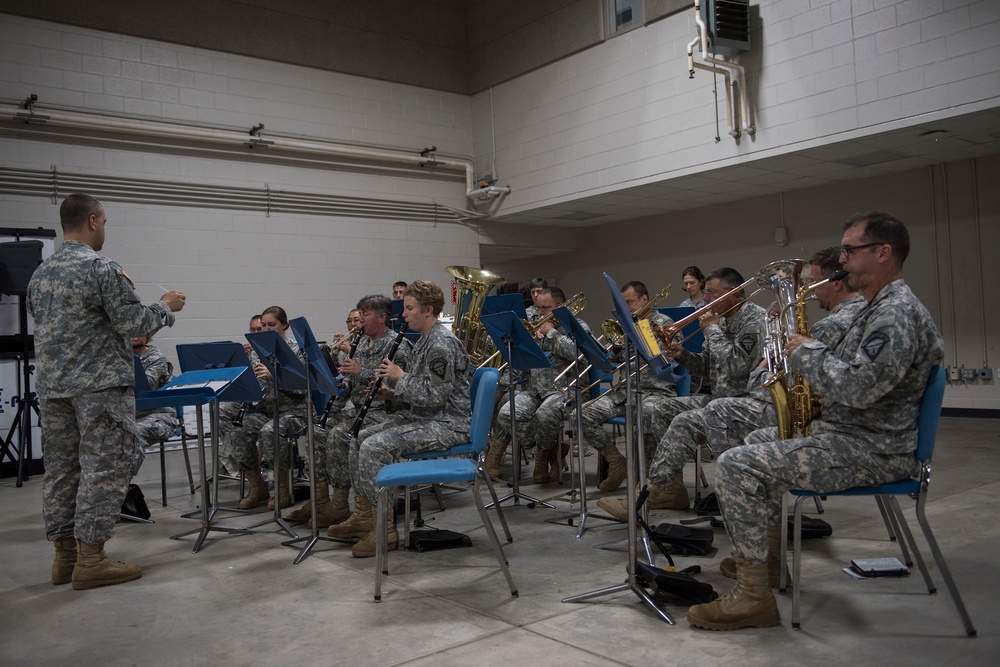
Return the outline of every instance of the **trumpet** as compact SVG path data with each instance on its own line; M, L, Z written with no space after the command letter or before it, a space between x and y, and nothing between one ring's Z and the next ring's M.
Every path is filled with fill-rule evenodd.
M559 307L565 306L576 316L586 307L587 301L585 294L581 292L575 294L570 300L563 303ZM534 322L528 322L522 319L522 323L532 336L536 336L539 330L543 324L555 321L555 316L553 312L550 313L539 319ZM502 352L498 349L489 357L478 366L478 368L489 367ZM498 369L501 374L506 368L508 363L504 362Z

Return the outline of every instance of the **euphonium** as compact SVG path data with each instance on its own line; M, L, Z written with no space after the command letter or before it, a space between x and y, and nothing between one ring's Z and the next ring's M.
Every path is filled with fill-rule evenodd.
M479 319L485 298L492 287L506 284L506 279L489 271L473 267L461 266L449 266L445 270L456 279L458 289L455 318L452 330L462 343L469 355L473 366L477 366L492 353L492 340Z
M781 273L775 272L769 279L777 297L778 313L769 318L766 325L765 350L769 369L775 374L763 384L773 399L780 439L808 436L814 405L814 398L808 382L802 375L792 371L785 350L790 331L803 336L809 334L809 324L806 310L808 297L816 288L829 282L841 280L848 274L844 271L838 271L825 280L800 285L800 269L807 264L803 260L789 260L786 264L795 264Z

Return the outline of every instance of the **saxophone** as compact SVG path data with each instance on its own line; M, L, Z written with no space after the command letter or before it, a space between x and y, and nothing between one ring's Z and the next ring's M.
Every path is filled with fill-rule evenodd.
M805 337L809 332L807 309L807 300L815 289L830 282L842 280L848 273L841 269L824 280L798 285L798 271L791 277L794 300L782 305L781 294L789 294L787 290L776 289L780 310L775 318L768 317L765 327L765 350L769 370L774 374L764 384L774 403L780 439L807 436L814 409L815 399L808 382L801 374L793 372L785 352L789 329Z

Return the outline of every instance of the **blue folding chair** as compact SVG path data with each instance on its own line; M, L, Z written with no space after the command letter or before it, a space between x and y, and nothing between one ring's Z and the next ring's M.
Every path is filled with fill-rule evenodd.
M484 470L485 456L499 376L497 369L479 369L483 372L477 383L476 399L472 409L469 446L474 457L423 459L390 464L381 468L376 477L376 487L379 491L376 524L376 576L374 597L376 602L381 600L382 574L388 574L387 555L387 513L389 489L401 486L464 482L469 483L479 515L513 597L517 597L518 593L510 573L507 561L494 528L487 514L479 488L479 478L489 479Z
M929 592L933 594L936 590L916 543L897 501L897 496L909 496L916 500L916 517L968 635L975 636L976 632L925 515L926 498L930 481L931 461L945 388L945 370L938 365L931 372L918 414L916 459L919 464L918 477L867 487L856 487L841 491L823 492L794 489L789 492L794 498L793 555L792 575L793 591L792 628L800 628L800 595L801 535L802 501L809 497L826 496L874 496L890 533L890 540L900 533L904 538L899 544L905 563L911 565L907 549L908 545ZM787 545L787 505L783 505L782 530L783 534L781 560L786 563ZM785 568L782 568L780 588L785 589Z

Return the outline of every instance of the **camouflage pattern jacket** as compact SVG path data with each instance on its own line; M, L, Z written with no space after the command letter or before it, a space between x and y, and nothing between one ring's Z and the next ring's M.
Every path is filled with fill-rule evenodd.
M450 423L454 430L467 433L470 427L470 362L468 353L449 327L437 321L419 340L407 360L411 369L391 387L396 398L409 404L409 417Z
M817 340L805 342L791 356L792 368L806 377L814 389L821 395L822 417L812 423L812 431L838 431L862 437L869 441L873 452L886 455L912 452L916 444L916 419L931 369L943 360L943 340L929 313L901 278L882 289L867 306L861 309L840 341L832 348Z
M718 324L713 324L704 330L705 341L702 352L696 353L684 351L679 361L694 377L708 375L713 398L746 395L750 374L762 359L762 332L764 327L765 309L747 300L732 317L723 317Z
M68 398L115 387L134 387L134 363L129 338L152 335L165 326L172 326L175 319L167 305L159 301L148 306L142 305L131 280L119 265L98 253L82 242L70 240L64 242L56 252L37 268L28 286L27 308L34 320L34 336L38 372L37 393L44 398Z
M144 369L147 381L151 389L156 390L168 383L173 377L173 369L172 364L158 348L152 345L148 345L145 351L139 356ZM155 414L176 415L176 408L162 407L137 412L137 418Z
M364 405L367 396L369 383L375 379L375 371L383 358L387 357L398 333L387 328L377 339L373 340L367 336L363 335L355 352L354 360L362 366L362 370L356 375L346 375L352 386L350 397L353 404L358 408ZM411 354L411 344L404 339L398 349L394 357L393 362L405 371ZM385 403L382 399L374 398L370 409L385 409ZM386 383L390 388L392 383Z

